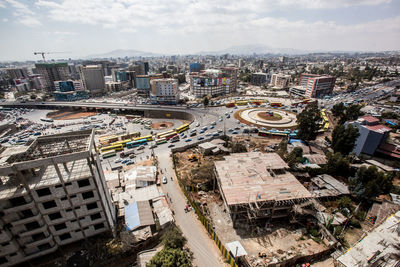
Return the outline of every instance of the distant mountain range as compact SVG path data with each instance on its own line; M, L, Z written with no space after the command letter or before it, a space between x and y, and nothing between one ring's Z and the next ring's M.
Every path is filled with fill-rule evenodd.
M98 58L114 58L133 57L150 57L159 56L162 54L159 54L148 52L141 51L129 49L118 49L110 52L99 54L90 55L85 58L91 59Z
M269 46L263 45L243 45L239 46L233 46L222 50L212 51L204 51L193 54L196 55L221 55L225 54L238 55L249 55L256 54L260 55L267 54L295 55L303 54L316 53L354 53L357 51L334 51L312 50L303 50L288 48L274 48ZM167 54L147 52L129 49L117 49L107 53L90 55L85 58L89 59L112 58L137 57L155 57L164 55L168 55Z
M202 55L220 55L225 54L242 55L263 54L290 54L292 55L297 54L301 54L310 53L311 51L300 50L296 49L288 48L274 48L269 46L263 45L243 45L239 46L232 46L232 47L217 51L205 51L197 53L197 54Z

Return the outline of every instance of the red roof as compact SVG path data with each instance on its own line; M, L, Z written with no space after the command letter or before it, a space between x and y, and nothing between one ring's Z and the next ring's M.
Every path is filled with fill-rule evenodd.
M380 122L378 121L380 120L372 116L368 115L361 117L363 119L370 123L376 122Z
M377 151L388 155L392 157L399 158L400 160L400 147L399 149L396 145L385 143L380 145Z
M376 125L368 126L370 125L364 126L368 129L374 131L378 131L382 132L391 131L391 129L383 125L379 124L377 125Z

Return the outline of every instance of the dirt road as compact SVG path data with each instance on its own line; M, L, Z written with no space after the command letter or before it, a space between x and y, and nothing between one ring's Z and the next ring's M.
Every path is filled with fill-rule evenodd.
M189 247L193 253L194 257L193 265L201 267L228 266L221 255L218 248L215 243L211 240L202 224L200 222L193 211L186 213L184 211L186 200L177 182L172 165L172 160L169 156L169 149L158 153L159 168L163 170L163 176L165 175L168 179L168 183L162 185L163 190L169 197L172 201L169 206L174 210L175 214L176 223L180 228L187 239ZM173 177L173 181L170 180L171 176Z

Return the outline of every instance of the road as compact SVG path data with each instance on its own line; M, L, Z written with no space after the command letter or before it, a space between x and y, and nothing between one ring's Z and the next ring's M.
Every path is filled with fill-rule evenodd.
M172 160L169 155L170 151L168 150L163 150L157 154L159 163L159 167L163 170L165 176L168 177L168 183L162 185L164 193L168 195L172 202L169 203L175 214L176 223L180 228L188 241L188 245L194 256L193 265L202 267L230 266L224 262L224 260L218 248L208 235L204 227L197 218L196 214L192 211L187 213L184 212L184 207L186 202L186 198L183 194L178 184L173 167ZM173 181L169 180L172 175Z

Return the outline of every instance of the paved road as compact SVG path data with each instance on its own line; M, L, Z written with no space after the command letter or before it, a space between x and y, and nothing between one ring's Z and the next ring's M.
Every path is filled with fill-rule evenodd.
M160 167L168 178L168 183L162 185L163 191L172 199L172 203L170 203L170 207L174 210L176 222L181 229L188 241L188 245L194 256L194 260L193 262L194 266L205 267L230 266L225 263L223 258L220 253L218 248L215 243L211 240L202 224L200 222L194 212L185 213L184 210L186 199L179 186L173 169L172 160L169 156L169 150L165 150L157 154ZM173 181L169 180L172 175Z

